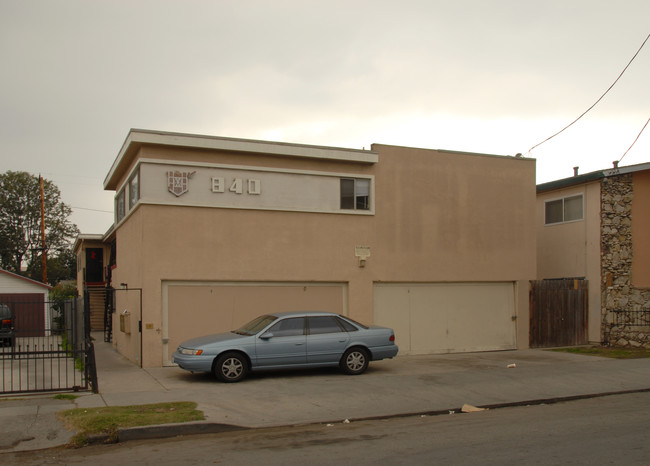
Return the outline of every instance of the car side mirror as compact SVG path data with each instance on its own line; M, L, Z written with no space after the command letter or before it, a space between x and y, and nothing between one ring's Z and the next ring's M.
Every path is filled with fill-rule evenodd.
M260 336L260 339L267 340L271 339L274 336L272 332L266 332Z

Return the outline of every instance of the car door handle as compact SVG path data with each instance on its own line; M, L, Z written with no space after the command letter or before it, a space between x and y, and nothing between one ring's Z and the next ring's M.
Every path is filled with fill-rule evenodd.
M295 343L296 346L301 346L305 343L300 342L299 343Z

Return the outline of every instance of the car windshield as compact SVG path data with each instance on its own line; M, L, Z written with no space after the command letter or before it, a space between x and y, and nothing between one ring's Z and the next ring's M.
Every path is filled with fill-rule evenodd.
M240 335L254 335L266 327L272 322L278 318L270 315L263 315L244 325L238 329L231 332Z
M11 312L9 307L5 305L0 305L0 318L5 319L10 319L11 317Z

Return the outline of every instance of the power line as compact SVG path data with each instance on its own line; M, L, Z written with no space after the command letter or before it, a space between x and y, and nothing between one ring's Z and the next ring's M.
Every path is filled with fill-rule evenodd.
M622 161L622 160L629 151L635 144L638 140L650 121L650 118L648 118L648 119L643 127L632 144L630 146L625 152L619 160L619 162Z
M601 101L620 79L639 53L646 43L650 37L650 33L648 35L634 55L613 83L609 87L600 97L597 101L586 110L578 117L565 127L556 133L537 144L532 147L528 150L527 154L531 152L534 149L558 135L560 134L570 127L578 121L591 110Z
M79 207L71 206L71 208L75 209L91 211L97 212L110 213L112 214L113 212L111 211L95 209Z

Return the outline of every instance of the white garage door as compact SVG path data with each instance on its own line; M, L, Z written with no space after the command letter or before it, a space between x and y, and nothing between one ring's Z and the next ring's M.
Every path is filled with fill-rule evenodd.
M374 320L376 324L394 328L396 335L396 341L400 348L400 354L423 354L501 350L516 348L516 331L514 301L514 284L510 282L500 283L375 284L374 289Z

